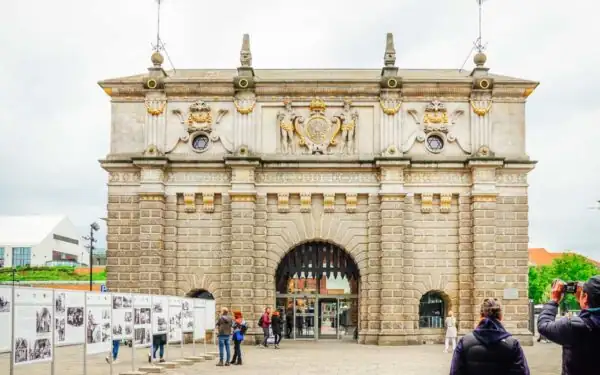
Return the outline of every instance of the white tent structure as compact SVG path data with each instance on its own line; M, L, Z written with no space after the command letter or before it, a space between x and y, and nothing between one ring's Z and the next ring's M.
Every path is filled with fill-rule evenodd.
M0 267L25 266L42 266L60 263L88 263L88 251L85 247L78 230L66 216L51 216L36 215L32 216L0 216Z

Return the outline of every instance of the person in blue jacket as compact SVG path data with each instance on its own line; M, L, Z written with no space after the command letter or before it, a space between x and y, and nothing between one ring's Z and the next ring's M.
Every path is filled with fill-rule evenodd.
M233 365L242 365L242 356L241 345L244 339L245 334L247 330L247 325L242 316L242 313L239 311L234 311L233 333L232 338L234 345L234 352L233 357L230 363Z

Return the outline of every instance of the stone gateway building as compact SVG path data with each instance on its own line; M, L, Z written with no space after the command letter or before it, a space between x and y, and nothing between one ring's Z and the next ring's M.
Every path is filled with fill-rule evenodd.
M483 53L477 53L473 71L398 69L392 35L388 33L382 69L254 70L248 35L244 35L238 70L162 70L163 57L156 51L152 56L152 65L145 74L102 81L100 85L110 97L112 115L110 152L100 165L108 172L108 287L113 291L195 296L199 293L211 293L218 305L242 311L257 335L256 322L265 306L277 307L285 314L292 338L349 338L365 344L395 345L437 342L444 338L443 317L452 309L462 333L472 330L479 318L479 305L486 296L500 299L505 307L505 326L525 344L532 343L528 323L528 223L527 174L535 167L525 148L525 101L539 83L488 73ZM345 287L326 289L346 279Z

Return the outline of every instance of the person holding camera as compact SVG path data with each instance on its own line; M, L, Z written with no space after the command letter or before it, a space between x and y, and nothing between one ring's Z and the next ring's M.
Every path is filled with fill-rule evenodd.
M503 315L501 304L495 298L486 298L481 306L480 313L481 320L473 332L466 335L460 339L454 353L451 364L450 375L530 375L530 371L523 351L519 343L510 333L506 331L501 322Z
M538 318L538 332L549 340L563 347L562 375L590 375L600 373L597 355L600 342L600 275L590 278L586 283L554 281L551 296L552 300L545 305ZM559 305L566 293L574 293L582 310L578 316L566 316L556 321Z

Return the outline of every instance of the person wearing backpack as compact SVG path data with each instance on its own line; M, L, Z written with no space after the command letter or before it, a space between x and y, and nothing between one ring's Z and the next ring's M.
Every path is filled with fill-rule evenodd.
M262 345L263 347L268 348L268 339L270 335L269 329L271 324L271 308L267 307L259 320L258 325L258 326L262 328L263 330L264 339Z
M242 358L241 343L243 342L245 335L247 331L247 324L243 319L241 311L235 311L234 314L233 330L233 334L234 352L233 357L230 363L233 365L242 365Z

